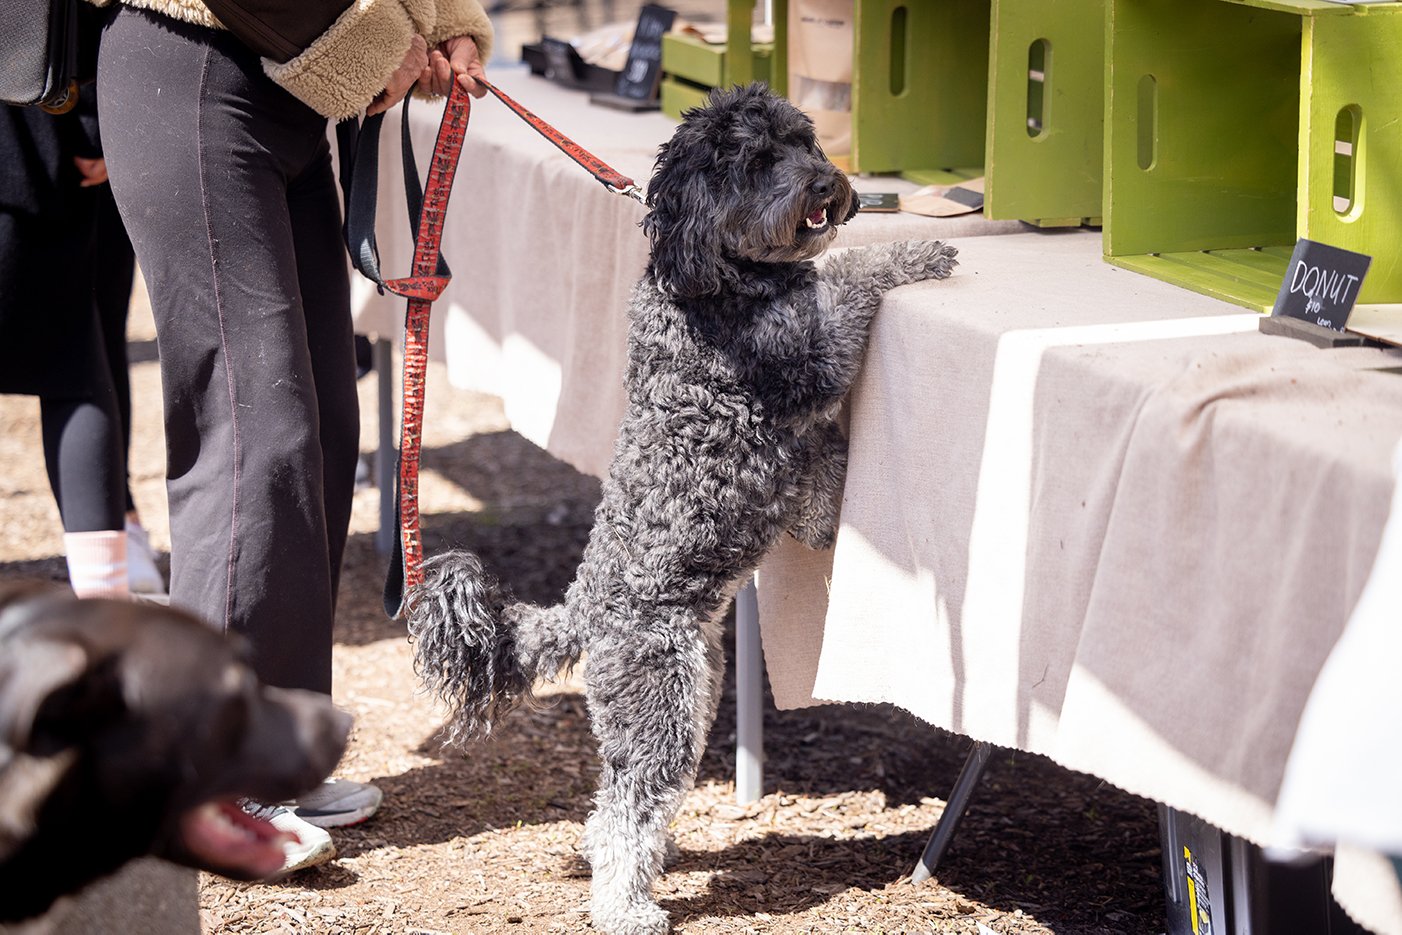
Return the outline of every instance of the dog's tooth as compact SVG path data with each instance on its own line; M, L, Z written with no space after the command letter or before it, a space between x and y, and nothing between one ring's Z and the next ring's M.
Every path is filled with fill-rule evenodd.
M220 810L211 808L210 813L210 819L222 826L225 831L246 841L258 840L260 836L257 831L234 821L229 815Z

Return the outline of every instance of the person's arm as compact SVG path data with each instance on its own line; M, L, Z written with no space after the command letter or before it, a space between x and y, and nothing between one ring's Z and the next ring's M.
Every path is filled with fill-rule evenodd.
M91 83L82 85L78 103L72 112L57 118L61 126L68 135L68 147L72 154L72 160L80 175L80 187L91 187L107 182L107 173L102 153L97 110L95 86Z
M206 7L222 24L263 57L265 72L274 80L318 112L335 119L349 117L372 103L398 79L395 72L403 67L414 36L422 35L430 49L439 49L449 40L464 36L471 37L482 62L489 56L493 37L492 25L478 0L301 0L293 5L281 0L205 0Z

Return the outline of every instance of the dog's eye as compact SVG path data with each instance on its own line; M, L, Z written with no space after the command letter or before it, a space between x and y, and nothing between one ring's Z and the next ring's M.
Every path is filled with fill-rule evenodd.
M754 155L747 161L747 169L750 174L760 174L768 171L773 168L775 159L771 153L766 152Z

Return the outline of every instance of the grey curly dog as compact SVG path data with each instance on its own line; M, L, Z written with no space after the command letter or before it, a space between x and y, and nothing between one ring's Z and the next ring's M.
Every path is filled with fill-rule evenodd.
M420 675L453 709L452 736L459 741L483 737L514 707L530 700L535 679L556 677L586 654L587 701L602 763L600 784L582 845L592 868L592 924L610 935L667 932L670 921L650 893L669 848L668 825L692 784L719 699L723 669L722 618L735 593L783 532L818 550L833 543L846 465L845 439L833 419L860 366L869 327L887 289L952 273L956 250L939 242L904 242L844 251L818 269L812 262L858 208L851 186L818 147L811 122L792 105L756 85L712 94L708 106L690 111L660 153L647 198L651 261L631 300L626 412L583 559L562 603L547 608L513 601L470 552L454 551L427 562L425 582L410 594L409 627Z

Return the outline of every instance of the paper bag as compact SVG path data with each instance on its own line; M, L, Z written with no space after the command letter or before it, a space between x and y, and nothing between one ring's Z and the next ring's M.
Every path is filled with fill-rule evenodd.
M850 166L851 142L851 95L854 52L854 0L789 0L789 58L788 95L791 101L814 120L820 144L829 158L843 168Z

